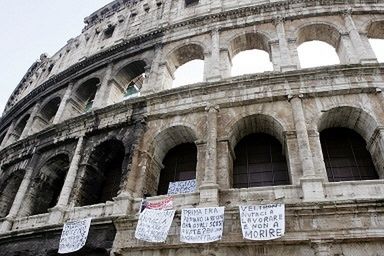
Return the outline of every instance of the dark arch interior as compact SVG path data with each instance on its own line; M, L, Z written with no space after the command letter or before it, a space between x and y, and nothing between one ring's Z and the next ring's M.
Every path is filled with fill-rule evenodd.
M76 95L78 99L80 106L82 112L86 112L90 110L92 108L94 100L97 90L99 83L100 85L100 80L97 78L93 78L88 80L82 84L81 85L76 92Z
M30 190L30 196L32 197L31 210L30 215L42 214L48 212L48 209L53 207L57 204L65 179L70 164L68 155L61 154L52 158L40 169L37 177L34 181Z
M282 145L278 140L268 134L260 133L255 133L245 137L236 145L235 150L236 160L234 161L233 172L233 188L242 188L266 186L285 185L290 184L287 164L285 156L282 153Z
M375 168L370 154L366 148L366 142L360 135L351 129L343 128L330 128L320 132L320 137L324 159L326 167L328 178L330 182L379 179L379 178Z
M183 143L169 150L163 161L164 168L161 170L159 183L158 190L158 195L163 195L167 194L169 185L170 182L190 180L196 178L197 151L196 145L193 143Z
M91 155L85 171L85 178L79 201L80 206L102 203L111 200L118 195L122 174L122 166L125 156L125 148L122 142L118 140L109 140L100 145L93 151Z
M60 105L61 100L58 96L50 101L43 107L41 111L41 115L46 122L51 123L52 123L55 116L57 112Z
M30 115L27 115L23 117L18 123L15 128L13 132L13 135L17 137L17 139L21 136L27 123L29 119Z
M124 89L125 90L124 94L124 98L127 98L137 96L141 89L144 81L145 75L145 71L146 63L143 61L136 61L134 62L129 64L120 70L118 74L116 75L116 79L121 85Z
M12 204L15 198L25 173L25 171L23 170L19 170L14 173L1 185L0 190L0 218L6 217L10 210L12 206Z

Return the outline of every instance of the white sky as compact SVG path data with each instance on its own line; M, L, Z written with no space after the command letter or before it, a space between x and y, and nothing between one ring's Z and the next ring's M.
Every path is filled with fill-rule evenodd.
M0 42L0 90L0 113L1 113L9 97L30 66L37 60L42 53L46 52L51 56L64 46L69 39L75 37L80 34L84 26L83 19L88 16L93 12L112 1L111 0L0 0L0 27L2 34ZM232 71L234 75L240 75L244 73L250 73L260 70L260 65L254 64L257 59L258 64L263 63L269 64L266 56L260 58L254 55L242 56L239 54L233 61L234 64L239 62ZM176 81L175 84L184 84L186 79L197 83L202 80L202 73L203 67L200 61L196 61L192 63L188 63L183 72L182 69L175 74L176 77L184 77L183 81ZM329 55L323 54L326 52L319 48L315 51L309 50L310 55L304 54L309 62L316 60L330 60ZM381 62L384 62L384 40L381 43L373 42L373 46ZM311 64L306 64L302 66L311 66ZM271 70L270 66L266 70Z
M69 39L75 37L80 34L84 26L84 18L113 0L0 0L0 29L2 34L0 38L0 113L2 113L4 107L9 97L31 65L45 52L51 56L64 46Z

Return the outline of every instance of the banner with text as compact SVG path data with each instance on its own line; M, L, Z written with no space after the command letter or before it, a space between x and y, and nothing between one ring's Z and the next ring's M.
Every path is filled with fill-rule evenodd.
M173 208L173 199L172 197L168 197L160 201L151 202L144 199L142 200L140 208L140 212L143 212L144 210L144 209L163 210L169 210Z
M181 242L190 243L207 243L216 241L221 240L223 234L224 218L224 207L214 207L210 208L201 208L183 209L181 217L181 225L180 238Z
M58 254L64 254L79 251L86 243L92 218L86 218L88 219L75 220L67 222L64 225L60 241L59 249Z
M271 240L279 238L283 236L285 232L285 204L268 204L265 205L239 206L240 210L240 214L243 237L250 240Z
M158 243L165 242L175 214L175 210L159 210L145 209L140 215L135 234L135 238L145 241L149 242Z
M188 193L192 193L196 191L196 179L192 179L194 180L181 181L177 182L170 182L169 185L168 191L168 195L183 194Z

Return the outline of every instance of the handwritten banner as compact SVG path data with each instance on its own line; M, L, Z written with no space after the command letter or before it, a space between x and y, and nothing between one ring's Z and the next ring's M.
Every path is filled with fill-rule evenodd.
M183 209L181 217L181 225L180 238L181 242L190 243L207 243L216 241L221 240L223 232L224 220L224 207L214 207L210 208L201 208Z
M145 209L140 215L137 227L136 228L135 236L137 239L149 242L158 243L165 242L175 214L175 210L167 210L165 211L161 210L157 210Z
M187 193L192 193L196 191L196 179L192 180L183 181L175 182L170 182L169 185L168 191L168 195L182 194Z
M260 205L244 206L240 206L240 213L243 236L245 239L254 240L271 240L279 238L283 236L285 232L285 204L269 204L267 205Z
M163 210L168 210L173 208L173 199L172 197L168 197L160 201L152 202L148 201L144 199L142 200L140 208L140 212L143 212L144 210L144 209Z
M70 221L65 223L63 229L60 241L59 249L58 254L64 254L79 251L86 243L87 239L91 222L91 218L86 218L88 219L76 220Z

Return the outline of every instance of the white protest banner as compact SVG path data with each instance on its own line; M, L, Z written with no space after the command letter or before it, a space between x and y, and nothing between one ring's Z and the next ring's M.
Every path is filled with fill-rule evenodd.
M168 195L182 194L187 193L192 193L196 191L196 179L192 179L194 180L181 181L177 182L170 182L169 185L168 191Z
M175 214L175 210L157 210L145 209L140 215L135 234L135 238L145 241L149 242L158 243L165 242Z
M240 210L240 216L243 235L244 239L255 240L271 240L279 238L283 236L285 232L285 204L268 204L265 205L239 206Z
M216 241L221 240L223 232L224 220L224 207L214 207L210 208L201 208L183 209L181 217L181 225L180 238L181 242L190 243L207 243Z
M161 210L165 210L172 209L173 207L173 199L172 197L168 197L160 201L152 202L145 200L144 200L143 204L143 208L146 209Z
M87 240L91 222L91 217L86 219L76 220L66 222L64 225L60 241L59 249L58 254L64 254L78 251L84 246Z

